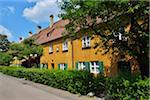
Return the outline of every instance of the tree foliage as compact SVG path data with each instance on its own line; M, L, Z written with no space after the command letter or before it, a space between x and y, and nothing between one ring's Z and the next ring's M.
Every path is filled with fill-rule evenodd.
M41 46L36 44L34 41L34 39L30 38L29 39L25 39L23 42L19 43L13 43L10 45L10 49L9 52L12 56L13 54L13 57L16 57L21 60L24 59L30 59L28 58L34 56L38 57L36 56L41 56L43 52L43 50Z
M98 48L103 48L106 54L112 50L112 54L130 55L132 57L138 61L141 73L144 77L144 75L148 76L149 72L149 56L148 55L149 43L149 1L141 0L114 0L110 1L100 0L62 0L59 4L63 12L59 15L64 19L67 19L71 22L66 26L66 28L69 33L69 38L73 38L74 39L87 33L90 35L94 34L99 36L101 41L102 42L96 44L97 49Z
M5 35L0 34L0 65L7 65L5 66L9 65L11 60L12 60L12 56L7 53L7 52L9 48L10 42L7 38L7 36Z
M0 58L1 56L0 61L0 65L10 65L10 63L12 60L17 58L19 60L30 60L28 59L35 57L33 58L40 57L42 55L43 51L42 47L41 46L36 44L34 41L34 39L30 38L26 39L20 43L12 43L8 41L7 36L3 35L0 35Z
M10 42L8 40L6 35L4 35L0 34L0 51L7 51L9 47Z
M0 65L7 66L10 64L10 60L11 62L13 58L11 54L10 56L7 52L0 52Z

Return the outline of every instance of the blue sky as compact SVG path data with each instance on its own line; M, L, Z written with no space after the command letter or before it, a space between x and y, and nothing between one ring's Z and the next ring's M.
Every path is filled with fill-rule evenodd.
M31 31L34 33L36 32L36 28L38 24L39 25L43 27L41 28L46 28L50 23L49 19L49 15L53 14L54 16L54 20L57 21L59 20L58 16L57 16L60 11L60 10L57 5L56 0L0 0L0 34L4 34L8 35L8 39L11 41L19 41L19 37L27 38L28 36L28 32Z

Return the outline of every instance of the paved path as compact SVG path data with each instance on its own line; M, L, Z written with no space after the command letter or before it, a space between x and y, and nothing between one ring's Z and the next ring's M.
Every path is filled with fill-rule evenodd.
M0 75L0 100L66 100L64 99L59 97L52 94L49 94L49 93L33 87L22 83L16 80L15 80L12 78L2 75Z
M83 96L84 97L80 97L77 95L72 94L66 91L58 90L60 89L55 89L51 87L35 83L28 81L15 78L10 76L4 75L0 73L0 100L95 100L95 98L90 98Z

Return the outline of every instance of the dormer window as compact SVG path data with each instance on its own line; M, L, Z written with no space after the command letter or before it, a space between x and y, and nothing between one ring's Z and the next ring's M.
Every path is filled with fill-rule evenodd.
M86 48L91 46L90 43L91 38L89 36L86 36L82 37L82 48Z
M48 38L50 35L50 33L48 33L47 36Z
M53 51L53 46L54 45L50 44L49 49L49 53L52 53Z
M64 41L66 42L63 42L62 46L62 50L65 51L69 50L68 49L68 41Z

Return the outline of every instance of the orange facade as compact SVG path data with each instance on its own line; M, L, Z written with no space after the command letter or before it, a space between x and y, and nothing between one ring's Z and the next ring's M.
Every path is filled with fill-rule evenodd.
M59 20L59 21L48 27L40 31L36 36L36 41L43 46L44 51L42 56L40 59L41 67L45 66L45 64L48 68L49 69L55 69L72 70L77 69L82 70L87 69L91 72L95 74L100 73L102 73L108 76L109 75L114 75L118 73L118 62L121 56L108 54L103 55L103 50L97 53L97 49L94 49L94 45L96 41L99 41L100 43L100 38L97 36L92 36L92 38L87 36L82 37L78 39L73 40L67 39L69 40L64 40L63 35L61 34L65 33L66 34L64 35L69 34L65 29L65 25L69 23L69 21L67 20ZM128 25L125 30L127 32L129 31L130 27L130 25ZM135 64L133 64L131 65L137 66L136 62ZM133 69L132 67L131 70Z
M63 51L62 49L62 45L63 41L62 43L63 40L62 39L58 39L56 40L42 45L43 47L43 57L42 55L41 60L40 62L44 64L44 63L48 64L48 69L53 69L52 66L54 66L54 69L58 69L58 64L63 63L67 63L69 67L68 68L68 69L72 69L72 59L71 61L72 57L72 50L71 43L72 42L68 41L68 51ZM52 45L52 52L49 52L49 50L51 43ZM52 65L53 64L55 65Z
M64 51L63 50L63 46L64 40L65 39L61 38L49 42L42 45L44 50L43 55L41 58L41 64L46 64L48 65L48 69L59 69L59 64L67 64L67 69L70 70L76 69L78 61L79 62L99 62L97 61L103 62L104 72L105 74L109 74L111 65L111 59L110 55L104 55L101 53L96 53L97 51L98 50L93 48L95 39L90 40L90 47L86 48L83 48L82 45L82 38L71 41L72 40L67 40L68 44L68 50ZM52 52L50 52L50 46L52 46Z

